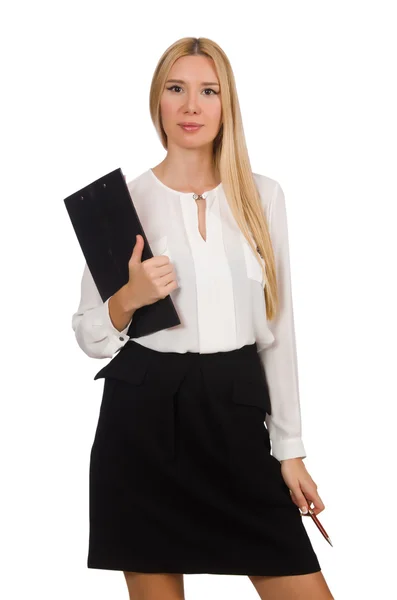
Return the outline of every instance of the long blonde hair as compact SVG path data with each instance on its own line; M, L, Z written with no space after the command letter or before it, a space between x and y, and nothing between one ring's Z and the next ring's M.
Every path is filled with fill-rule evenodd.
M220 176L230 208L239 228L254 252L261 267L264 277L264 289L267 319L272 320L277 313L279 301L277 287L275 260L266 216L264 212L251 168L245 138L234 76L229 60L223 50L213 41L207 38L184 37L167 48L159 60L153 75L150 91L150 114L163 146L167 150L167 137L161 123L160 100L170 70L175 61L181 57L189 55L202 55L212 59L220 82L222 110L222 124L213 143L213 153L214 165ZM264 259L264 267L259 255Z

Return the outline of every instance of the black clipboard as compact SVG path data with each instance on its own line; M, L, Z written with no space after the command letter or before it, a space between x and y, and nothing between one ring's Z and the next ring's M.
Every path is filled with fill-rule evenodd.
M134 247L137 233L142 235L145 242L141 261L154 257L135 207L121 168L119 168L98 179L64 199L65 205L87 264L101 297L104 302L129 280L128 263ZM127 333L133 339L181 324L180 320L171 297L167 296L150 305L146 305L136 310Z

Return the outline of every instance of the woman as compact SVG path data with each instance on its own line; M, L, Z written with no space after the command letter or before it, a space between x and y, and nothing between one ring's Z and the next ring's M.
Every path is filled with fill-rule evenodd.
M104 378L103 398L90 458L90 532L88 568L123 570L131 598L184 599L183 573L246 574L262 598L332 598L299 512L313 502L316 515L324 509L315 483L304 466L305 450L302 441L285 201L281 186L272 178L251 172L232 68L221 47L207 38L182 38L165 51L155 70L150 93L151 116L167 154L163 162L127 183L154 257L142 262L143 238L138 235L129 264L129 281L104 303L85 264L79 307L72 320L79 347L90 357L115 358L95 375ZM127 334L136 310L171 295L181 321L180 325L134 339Z

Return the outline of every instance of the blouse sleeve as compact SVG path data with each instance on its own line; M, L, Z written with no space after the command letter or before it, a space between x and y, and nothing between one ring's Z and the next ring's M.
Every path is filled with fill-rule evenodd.
M85 264L81 284L81 293L80 302L76 312L72 315L72 325L78 345L89 357L96 358L112 358L116 352L127 343L130 338L127 334L132 318L125 328L121 331L114 327L109 314L109 298L103 302L87 264Z
M265 369L270 394L272 415L266 415L266 425L268 429L273 456L280 461L290 458L300 457L305 458L306 454L302 439L302 433L297 358L292 296L288 232L285 197L280 185L277 181L269 207L269 226L275 258L280 307L278 316L267 323L275 338L272 345L258 352Z

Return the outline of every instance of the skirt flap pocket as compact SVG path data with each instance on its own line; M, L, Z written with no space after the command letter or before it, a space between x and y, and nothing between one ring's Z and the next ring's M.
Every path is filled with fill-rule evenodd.
M240 404L254 406L261 409L264 413L271 414L271 404L269 391L267 383L266 377L262 370L259 372L249 370L236 375L233 385L232 399L235 404Z
M121 350L112 360L95 375L94 380L101 378L112 378L117 379L136 385L142 384L144 381L149 367L149 363L147 357L135 357L130 353Z

